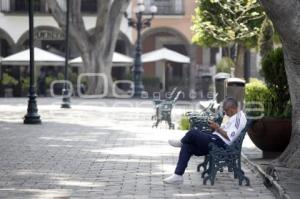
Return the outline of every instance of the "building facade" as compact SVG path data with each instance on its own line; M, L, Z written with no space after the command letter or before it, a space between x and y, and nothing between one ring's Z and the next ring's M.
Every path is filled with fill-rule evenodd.
M195 97L199 98L203 98L203 92L208 89L210 82L204 78L205 74L211 74L216 60L217 49L202 48L191 43L192 34L191 27L192 23L191 19L196 5L195 1L185 0L144 0L146 15L143 17L150 17L150 12L149 8L153 4L157 5L158 11L151 23L151 27L143 29L142 38L143 53L164 47L168 48L190 57L191 61L189 64L183 64L171 62L161 61L153 63L145 63L143 66L144 69L145 87L150 92L157 91L170 91L174 86L184 90L185 98L190 98L191 94ZM0 56L4 57L28 48L28 26L27 1L13 0L0 0ZM34 24L35 30L35 46L39 47L48 51L64 56L64 34L50 14L45 0L35 0L34 8L35 12ZM134 57L134 48L136 40L136 31L128 25L127 19L124 17L121 24L119 36L115 51ZM97 0L82 0L82 9L85 25L88 30L92 30L95 24L97 9ZM16 79L21 80L22 74L29 67L21 66L1 66L2 73L6 72L12 74ZM119 66L113 68L112 73L113 79L117 80L126 78L130 72L130 68ZM127 10L129 16L134 17L135 14L134 9L138 0L132 0ZM80 56L77 50L71 43L70 58ZM20 83L14 88L14 96L21 96L21 87ZM56 73L62 70L62 67L49 67L46 69ZM62 8L65 8L65 0L57 0Z
M12 0L0 0L0 57L5 57L28 48L28 37L29 33L28 16L28 1ZM47 6L45 0L34 0L34 45L40 48L59 55L64 56L65 52L65 46L64 42L65 38L64 32L60 29L57 23L51 15ZM4 72L15 78L18 82L18 84L13 86L13 94L8 95L19 96L26 95L26 91L22 95L22 80L27 75L29 67L23 66L1 66L1 79L2 79ZM116 46L116 51L125 54L130 55L133 47L131 39L131 30L128 26L125 17L121 24L119 36ZM86 29L92 31L96 22L97 4L97 0L82 0L82 4L81 8ZM63 73L63 67L42 66L48 75ZM70 59L80 56L79 53L75 46L70 41ZM124 67L119 69L117 67L113 69L114 76L118 76L120 72L124 71ZM65 10L66 4L66 0L57 0L60 6ZM3 86L1 83L0 95L4 96ZM74 68L71 69L78 73L79 68ZM128 12L130 12L130 6Z

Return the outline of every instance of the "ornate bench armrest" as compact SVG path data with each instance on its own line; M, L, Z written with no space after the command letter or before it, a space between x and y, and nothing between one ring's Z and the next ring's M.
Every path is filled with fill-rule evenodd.
M231 146L220 147L218 146L214 143L209 143L210 150L209 153L212 154L217 154L217 153L229 155L233 155L240 154L240 152L237 147L230 145Z

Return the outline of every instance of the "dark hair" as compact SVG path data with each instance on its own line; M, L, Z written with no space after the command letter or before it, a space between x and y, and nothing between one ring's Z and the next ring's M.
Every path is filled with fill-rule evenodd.
M231 97L228 97L224 99L223 103L223 107L228 106L234 108L238 108L238 103L236 99Z

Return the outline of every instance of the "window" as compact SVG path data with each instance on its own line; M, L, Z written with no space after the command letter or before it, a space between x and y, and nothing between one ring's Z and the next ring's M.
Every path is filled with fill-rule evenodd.
M9 55L9 52L10 48L8 42L4 39L0 38L0 57L5 57Z
M154 3L157 7L158 8L157 15L179 15L184 14L183 0L145 0L146 12L149 12L150 14L150 6Z
M219 51L219 48L213 47L215 48L211 48L210 51L210 62L211 66L216 65L217 59L216 61L216 56Z
M26 12L28 11L28 7L29 5L28 1L24 0L11 0L11 11L22 12ZM42 4L41 1L43 0L34 0L33 3L34 11L40 12L44 10L45 9L41 7L46 5L44 4L46 3Z
M14 6L15 10L16 11L24 11L28 10L28 1L15 1L15 8Z
M81 7L81 11L83 12L92 13L96 13L97 11L97 1L95 0L82 0Z

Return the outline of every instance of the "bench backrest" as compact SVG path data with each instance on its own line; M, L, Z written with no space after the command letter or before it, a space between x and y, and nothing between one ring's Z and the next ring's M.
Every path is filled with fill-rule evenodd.
M178 91L176 95L173 100L174 105L175 104L179 98L180 94L182 94L182 91Z
M197 129L201 131L213 131L210 127L208 123L209 118L210 119L217 123L217 124L221 125L223 119L223 115L218 113L215 115L213 115L208 112L206 113L202 113L202 115L193 115L193 114L189 116L188 117L190 125L190 129Z
M241 152L242 146L243 141L246 134L252 122L252 120L247 120L246 126L245 127L241 132L237 139L229 146L227 147L230 148L232 150L238 151Z
M167 98L167 100L173 100L175 98L176 94L177 87L174 87Z

